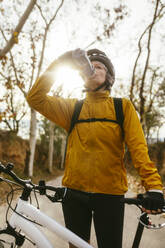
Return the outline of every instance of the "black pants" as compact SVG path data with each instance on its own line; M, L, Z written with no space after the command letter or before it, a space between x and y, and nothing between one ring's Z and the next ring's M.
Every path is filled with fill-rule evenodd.
M63 210L66 227L83 239L87 241L91 240L90 239L91 225L92 218L93 218L96 235L97 239L98 247L101 248L122 248L123 220L124 222L124 204L120 201L123 196L93 193L89 193L68 189L64 199L63 204Z

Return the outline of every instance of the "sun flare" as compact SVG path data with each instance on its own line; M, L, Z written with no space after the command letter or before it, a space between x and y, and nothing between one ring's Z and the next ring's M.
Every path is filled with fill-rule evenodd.
M57 72L55 82L52 88L54 90L61 86L62 88L62 96L66 97L70 96L72 97L81 98L82 96L82 91L84 83L84 82L80 75L79 76L79 72L68 67L60 67Z

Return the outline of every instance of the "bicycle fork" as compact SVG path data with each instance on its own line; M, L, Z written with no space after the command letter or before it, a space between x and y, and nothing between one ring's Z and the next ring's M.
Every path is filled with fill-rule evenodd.
M136 232L135 237L134 239L132 248L138 248L141 240L144 228L144 225L140 222L142 222L147 225L149 224L149 218L147 214L148 213L143 213L145 214L141 215L139 221Z

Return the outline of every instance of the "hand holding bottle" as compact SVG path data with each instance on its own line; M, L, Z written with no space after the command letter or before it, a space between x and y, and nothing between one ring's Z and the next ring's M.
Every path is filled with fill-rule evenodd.
M94 73L94 68L89 59L87 55L86 51L83 50L79 48L73 51L72 52L72 57L75 63L80 71L84 76L88 78L92 76Z
M60 65L66 65L70 66L74 69L79 70L82 75L88 78L91 77L94 73L94 68L89 59L87 55L86 51L83 50L79 48L78 49L71 51L69 51L60 56L57 60L57 63Z

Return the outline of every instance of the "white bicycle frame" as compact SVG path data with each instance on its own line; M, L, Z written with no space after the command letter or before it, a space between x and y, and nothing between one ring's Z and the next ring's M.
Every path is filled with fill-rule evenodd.
M13 228L19 228L26 235L40 248L52 248L53 246L42 231L38 229L37 224L35 224L21 216L19 215L22 215L29 218L29 217L34 221L42 225L42 226L55 233L61 238L66 241L71 243L77 247L82 248L93 248L92 246L83 240L75 234L66 228L61 225L53 219L45 214L35 207L27 202L21 199L19 199L17 203L16 212L13 212L11 217L9 223ZM19 214L15 213L18 212Z

